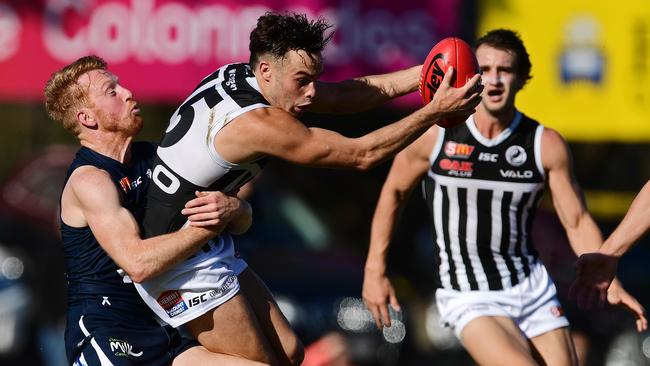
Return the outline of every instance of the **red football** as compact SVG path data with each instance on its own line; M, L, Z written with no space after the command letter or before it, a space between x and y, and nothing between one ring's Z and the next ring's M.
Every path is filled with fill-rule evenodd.
M454 37L444 38L432 48L424 62L422 69L419 88L422 99L425 104L430 102L441 83L445 73L450 65L455 70L451 85L456 88L461 87L479 71L478 63L471 47L464 40ZM463 118L454 118L450 119L440 120L437 124L442 127L447 128L453 127L465 121Z

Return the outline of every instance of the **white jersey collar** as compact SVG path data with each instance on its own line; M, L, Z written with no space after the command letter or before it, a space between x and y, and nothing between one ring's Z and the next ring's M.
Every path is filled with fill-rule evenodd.
M490 147L496 146L502 142L509 137L512 133L518 126L521 120L522 116L520 112L516 109L514 117L512 121L507 128L503 130L500 134L493 138L489 139L483 136L480 132L476 126L474 119L474 115L471 115L466 122L466 124L470 132L478 142L485 146Z

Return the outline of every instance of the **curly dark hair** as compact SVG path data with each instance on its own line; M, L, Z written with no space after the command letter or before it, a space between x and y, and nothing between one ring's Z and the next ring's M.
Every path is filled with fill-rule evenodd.
M333 26L321 18L310 21L304 14L288 13L280 14L272 12L268 12L258 18L257 24L250 35L250 42L249 46L250 54L250 64L254 66L258 62L261 55L269 53L275 57L282 58L289 50L303 50L311 56L319 56L325 46L332 39L333 31L325 36L325 31Z
M532 78L531 71L532 65L528 54L522 40L517 32L507 29L496 29L490 31L475 41L475 51L480 45L484 44L502 50L511 52L515 55L516 63L516 72L524 81L522 87Z

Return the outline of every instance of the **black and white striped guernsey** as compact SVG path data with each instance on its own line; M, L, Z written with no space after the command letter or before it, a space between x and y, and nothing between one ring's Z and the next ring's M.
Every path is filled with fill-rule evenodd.
M248 64L238 63L223 66L202 80L191 94L175 112L158 148L152 175L152 183L149 188L143 225L146 238L179 230L187 221L180 211L188 200L195 198L194 192L207 190L229 192L236 190L260 172L265 162L265 158L245 164L233 164L223 159L216 151L213 142L218 131L238 116L251 110L270 106L261 93L256 80Z
M541 160L541 141L543 126L517 111L512 123L499 136L488 140L480 134L471 116L462 126L450 129L440 129L439 136L429 159L430 168L423 181L423 193L433 219L433 228L437 287L462 291L485 290L499 290L515 286L530 274L530 267L537 259L538 255L531 242L530 233L535 211L545 186L545 175Z

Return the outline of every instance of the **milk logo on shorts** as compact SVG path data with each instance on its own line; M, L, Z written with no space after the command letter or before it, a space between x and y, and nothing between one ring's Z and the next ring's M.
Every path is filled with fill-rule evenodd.
M179 291L173 290L175 291L166 291L160 294L157 300L158 304L163 308L170 318L172 318L188 310L188 306L183 299Z
M133 346L126 341L113 338L108 338L111 351L115 356L138 357L142 356L143 351L137 352L133 352Z
M506 160L510 165L518 167L522 165L526 162L527 158L527 154L523 147L517 145L513 145L508 148L505 153Z

